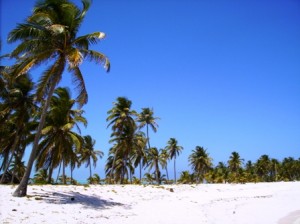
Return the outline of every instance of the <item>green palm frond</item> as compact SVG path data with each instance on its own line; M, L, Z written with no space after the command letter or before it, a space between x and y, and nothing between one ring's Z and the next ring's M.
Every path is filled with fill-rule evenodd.
M82 49L81 52L83 53L84 57L91 61L94 61L99 64L104 64L104 67L108 73L110 70L110 63L108 58L103 54L99 52L91 50L86 50Z
M72 81L75 85L75 87L78 93L76 100L79 104L80 108L81 107L88 102L88 96L85 85L84 79L82 74L79 68L77 67L73 67L75 68L69 68L69 71L73 73L72 80Z
M82 36L79 37L74 40L73 43L74 44L78 47L86 50L90 49L88 48L90 44L96 44L101 40L105 38L105 33L101 32L96 32Z

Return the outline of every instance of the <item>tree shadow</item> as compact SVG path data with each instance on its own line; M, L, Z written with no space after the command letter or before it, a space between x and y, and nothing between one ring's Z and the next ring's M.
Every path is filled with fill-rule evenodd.
M111 208L115 206L121 206L125 208L126 209L130 209L130 205L123 204L121 203L103 199L99 198L99 196L95 196L82 194L78 192L72 192L72 191L67 193L55 192L48 192L44 191L45 192L41 194L37 193L31 196L36 198L34 199L36 200L41 200L46 202L47 203L64 205L62 204L80 204L86 208L101 209L107 209Z

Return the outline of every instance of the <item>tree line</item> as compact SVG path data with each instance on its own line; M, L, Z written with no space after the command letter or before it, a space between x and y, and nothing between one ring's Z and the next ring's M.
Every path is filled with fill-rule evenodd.
M42 0L36 2L31 15L26 18L25 22L17 24L15 28L8 34L7 43L18 43L12 51L3 56L13 61L13 65L0 66L0 159L1 183L8 179L13 182L20 182L13 195L21 197L26 195L32 169L36 172L33 181L41 183L52 183L58 181L65 183L74 183L73 172L75 168L84 165L90 170L89 183L100 183L100 177L96 174L92 175L91 166L96 165L98 158L104 157L102 151L94 149L95 141L90 135L82 136L80 130L80 125L87 126L87 121L84 116L83 106L88 102L88 96L80 66L85 59L103 65L107 73L110 69L110 61L103 53L91 49L91 46L97 44L105 38L105 33L97 31L89 34L78 36L79 29L91 4L91 0L82 0L82 5L78 6L68 0ZM105 168L106 175L104 179L106 183L141 183L145 182L158 184L165 183L177 183L176 168L177 159L183 149L174 138L170 138L162 150L150 144L149 128L156 132L158 127L153 109L143 107L139 114L131 108L132 101L124 97L119 97L107 115L108 128L112 128L109 142L112 146L109 150ZM197 146L188 159L193 173L185 171L181 173L178 183L223 182L269 181L288 180L299 180L299 159L285 158L282 162L272 159L265 155L255 163L247 162L244 167L238 153L233 152L227 164L220 163L216 166L212 167L212 160L203 148ZM74 100L71 96L71 90L59 86L62 76L67 73L71 74L77 95ZM42 66L43 70L35 84L29 74L32 68ZM171 159L173 162L174 180L169 180L168 163ZM23 160L25 151L31 148L30 156L26 165ZM59 169L58 175L54 181L53 169ZM70 179L66 175L66 168L70 168L71 174ZM148 171L142 180L142 170ZM139 170L139 178L134 174Z

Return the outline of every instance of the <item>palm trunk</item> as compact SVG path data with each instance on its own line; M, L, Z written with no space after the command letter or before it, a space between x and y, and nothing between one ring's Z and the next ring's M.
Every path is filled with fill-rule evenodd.
M3 174L1 178L0 183L3 183L5 178L5 175L13 158L14 156L14 152L12 152L12 154L8 162L5 167Z
M140 184L142 180L142 162L140 162L139 165L140 179Z
M177 183L176 178L176 155L174 158L174 183L176 184Z
M166 172L167 179L169 182L169 177L168 173L167 164L165 168Z
M51 184L52 175L53 169L51 165L49 168L49 173L47 183L50 184Z
M156 175L155 174L156 178L157 185L160 185L160 180L159 169L158 162L155 163Z
M71 183L73 186L73 169L71 164L70 175L71 173Z
M89 164L90 176L90 182L92 179L92 175L91 162L91 158L89 158L90 162L89 160Z
M6 165L6 166L3 173L2 177L0 181L0 183L3 183L5 175L5 173L6 173L13 158L17 147L17 145L19 141L19 135L18 133L20 132L17 132L17 135L13 144L12 150L12 154L11 157ZM12 179L13 181L13 176Z
M57 184L58 182L59 176L61 168L61 163L60 163L57 175L56 182Z
M53 74L56 76L52 82L50 84L49 92L44 106L43 107L40 121L37 130L34 140L33 147L28 161L26 170L24 175L20 183L17 188L13 194L14 197L22 197L26 196L28 183L33 165L34 161L35 161L38 148L38 144L41 136L41 133L45 123L45 119L47 115L47 111L56 86L61 77L62 73L63 73L64 65L59 69L56 74ZM59 63L63 63L63 60L62 62Z
M65 161L64 160L62 161L63 165L63 184L66 185L66 181L65 168Z

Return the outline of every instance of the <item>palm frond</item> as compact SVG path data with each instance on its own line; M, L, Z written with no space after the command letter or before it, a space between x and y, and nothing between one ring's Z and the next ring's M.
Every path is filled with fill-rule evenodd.
M76 99L76 100L79 104L80 108L81 107L88 102L88 96L85 85L84 79L82 74L79 68L79 67L70 68L69 66L69 71L72 72L73 76L72 77L72 81L75 85L76 90L78 91L78 95Z
M108 73L110 69L110 62L108 58L103 54L99 52L91 50L86 50L82 49L81 52L83 53L84 57L91 61L95 61L96 63L103 64L105 69Z

